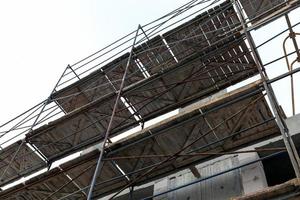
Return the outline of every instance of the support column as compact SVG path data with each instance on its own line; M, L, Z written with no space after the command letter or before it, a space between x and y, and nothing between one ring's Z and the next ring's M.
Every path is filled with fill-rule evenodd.
M90 200L92 197L93 189L96 183L96 180L98 175L101 171L103 164L102 159L104 155L105 147L109 138L109 136L111 128L113 121L118 105L118 103L121 97L121 95L124 85L128 69L132 58L134 45L135 45L138 34L140 28L140 24L137 29L136 34L134 38L130 53L122 79L121 85L117 95L110 120L108 125L102 145L100 155L97 161L97 165L91 182L88 195L87 200Z

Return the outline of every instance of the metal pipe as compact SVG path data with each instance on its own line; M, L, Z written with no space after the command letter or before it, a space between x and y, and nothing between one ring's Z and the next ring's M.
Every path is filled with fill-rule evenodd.
M220 156L225 155L239 154L250 153L264 152L277 151L282 151L287 149L285 148L262 148L253 150L233 151L215 152L204 152L185 154L178 154L178 157L190 157L205 156L216 155ZM103 161L119 160L130 159L149 158L158 158L165 157L169 157L173 156L171 154L167 155L161 154L154 154L152 155L139 155L125 156L121 156L105 158L104 157Z
M80 63L88 59L104 50L121 41L127 37L135 33L137 31L135 30L120 38L114 42L99 50L77 62L71 65L71 67L72 67L79 64ZM158 19L152 21L142 26L144 27L148 26L156 22L157 21L167 17L177 11L181 9L186 7L194 1L195 0L192 0L187 3L170 12L162 17L161 17ZM135 38L133 37L132 37L129 39L125 41L128 42ZM145 31L147 31L152 29L158 25L155 26L150 28ZM76 67L75 71L77 69Z
M264 45L272 40L276 38L282 34L289 30L288 28L280 32L268 39L256 46L257 49ZM300 23L300 22L299 22L295 24L291 27L295 27L299 25Z
M294 86L293 75L291 73L291 93L292 109L292 114L295 115L295 109L294 94ZM292 65L289 64L289 60L287 54L286 47L285 45L288 38L290 37L291 33L290 31L290 35L285 38L283 43L283 47L285 58L289 72L290 71L292 70Z
M46 100L47 102L47 99L43 101L32 107L24 112L20 114L14 118L6 122L0 126L0 128L1 128L15 120L24 115L30 111L34 109L39 106L41 106Z
M293 166L296 176L296 177L300 178L300 162L298 153L284 121L280 115L278 109L277 101L272 89L271 85L268 85L267 82L268 78L266 74L264 74L262 70L263 68L261 62L259 62L259 58L255 50L256 48L253 40L251 35L247 29L243 15L240 7L236 0L233 0L233 2L236 7L238 15L241 20L242 26L249 44L255 60L260 75L263 82L263 86L266 91L268 97L270 102L270 104L275 116L277 124L280 130L282 136L289 155L289 157Z
M120 47L135 38L133 37L132 37L128 39L115 47L114 47L106 52L101 54L94 58L88 61L80 66L75 68L75 70L77 70L94 61L108 53ZM163 24L167 22L178 15L178 13L176 14L170 18L164 21L159 24L152 27L146 30L146 32L152 30L150 33L150 34L158 28ZM202 8L196 12L189 15L184 18L184 19L187 18L208 7L221 0L216 0L209 5ZM126 47L106 60L107 61L112 58L130 48L132 46L128 46ZM89 58L95 55L110 46L111 46L119 41L121 41L121 39L119 39L111 44L88 57ZM166 27L159 31L159 32L162 31L170 26L171 26L183 20L183 19L181 19L170 25ZM99 65L100 64L97 64L84 72L84 73L93 69ZM135 43L138 44L144 41L144 37L143 39L142 39ZM130 35L134 33L135 32L131 32L131 33L127 35L122 38L123 39ZM191 8L193 7L187 7L185 11L183 12L185 12ZM86 59L82 59L82 60L76 63L77 64L78 64ZM63 82L61 85L69 81L70 80ZM151 35L152 36L158 33L157 32ZM144 33L141 33L137 35L139 36ZM104 63L106 61L104 61L100 63ZM65 74L67 75L71 72L67 73ZM76 64L73 64L72 67ZM201 2L205 2L204 0ZM75 78L74 76L72 79ZM211 0L206 0L209 1ZM141 26L144 27L146 26Z
M290 20L287 13L286 15L285 13L285 18L290 32L290 36L292 39L294 46L294 47L297 52L297 57L300 58L300 52L297 42L295 38L295 33L292 28L292 26Z
M295 68L297 69L294 69L290 71L280 75L281 76L278 76L272 79L267 80L267 83L270 84L277 81L287 77L291 75L292 74L296 74L294 73L300 72L300 68Z
M285 18L288 26L289 32L289 36L286 38L285 39L283 44L285 55L286 55L286 51L285 44L288 38L291 38L293 42L294 47L297 54L297 58L296 61L299 60L300 60L300 54L297 42L295 38L296 37L296 33L294 32L292 27L291 24L290 20L287 13L286 15L285 13ZM293 74L291 74L291 91L292 109L293 115L295 115L295 102L294 89L294 85ZM288 59L288 57L286 56L286 60L289 71L293 70L293 66L294 62L290 65Z
M100 155L98 159L97 164L92 180L88 195L87 200L90 200L92 197L93 188L94 188L98 174L101 170L103 163L101 162L105 149L106 143L108 139L114 116L118 106L119 100L121 96L122 91L124 86L126 76L131 60L133 53L133 49L138 35L139 29L140 27L138 26L134 40L132 45L131 50L126 66L122 80L115 103L112 113L107 129L104 140L103 141L101 150Z
M31 112L25 117L18 122L12 127L8 130L4 132L5 133L0 136L0 138L1 138L7 134L8 133L17 129L18 127L23 125L24 124L28 122L37 116L37 114L31 117L30 116L32 115L40 109L43 105L44 104L39 104L39 106L36 106L32 112ZM15 136L9 139L11 140L20 135L18 133L17 136ZM9 141L5 141L2 143L0 143L0 145L4 145L3 144ZM28 129L24 132L26 132L30 129ZM30 125L28 128L29 128L32 126ZM21 134L23 133L22 131Z

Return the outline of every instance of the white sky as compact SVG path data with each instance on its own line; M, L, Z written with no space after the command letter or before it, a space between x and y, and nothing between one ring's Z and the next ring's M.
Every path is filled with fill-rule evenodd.
M53 0L49 1L33 0L0 0L0 70L1 74L0 83L1 98L0 103L0 124L6 121L48 97L51 91L67 64L71 64L107 45L122 36L136 29L139 23L144 24L155 19L185 3L187 0L176 0L178 1L166 0L162 1L156 0L112 0L108 1L92 0Z
M187 0L166 0L162 1L156 0L112 0L108 1L84 0L54 0L50 1L32 0L1 0L0 5L0 70L1 74L0 83L1 98L0 105L0 124L8 120L47 97L67 64L71 64L107 45L127 33L136 29L138 24L144 24L155 19L187 2ZM287 27L283 19L253 34L258 44L274 34ZM278 39L277 43L266 46L260 50L263 60L267 62L282 55L282 42L285 35ZM289 90L287 84L278 83L275 90L280 92L279 101L285 106L287 113L290 113L289 98ZM287 69L284 61L283 61L272 67L271 75L278 75ZM291 16L292 24L300 20L299 12L294 11Z

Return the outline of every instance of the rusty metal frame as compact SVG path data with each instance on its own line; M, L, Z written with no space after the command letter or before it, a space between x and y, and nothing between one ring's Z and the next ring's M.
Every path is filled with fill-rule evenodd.
M244 129L246 130L241 130L232 134L225 138L220 139L210 144L208 144L202 147L213 145L214 143L223 141L228 139L243 132L274 120L274 118L272 118L265 121L248 128ZM211 110L207 111L204 113L201 115L205 115L217 109L219 109L225 106L227 106L233 103L241 100L250 96L247 94L245 95L244 95L239 98L233 100L228 104L223 104L219 107L215 107ZM203 155L208 153L192 153L195 151L190 151L186 153L188 154L179 154L175 156L198 156ZM233 114L230 118L237 115L239 113L248 108L248 106L253 104L255 102L260 99L260 98L253 101L246 106L242 109ZM250 151L243 151L239 152L227 152L219 153L219 155L231 154L236 153L249 153ZM261 149L261 151L279 151L284 150L281 148L279 149ZM66 184L64 186L68 184L73 181L85 172L82 172L81 174L75 177ZM108 159L103 158L103 161L107 161L113 159L108 157ZM136 172L131 172L129 173L119 177L121 177L121 178L127 175ZM148 169L148 167L145 169L141 169L137 170L137 172ZM153 166L149 167L154 167L159 165L162 163L158 163ZM164 157L170 157L170 155L161 155ZM61 188L62 190L63 186L56 191L54 193L58 192ZM211 153L211 155L217 155L217 153ZM209 130L207 134L211 132L211 130ZM196 138L194 141L199 139L200 138ZM87 187L86 187L81 189L87 189ZM229 121L229 118L225 119ZM51 196L55 194L50 194L50 196ZM82 190L78 190L78 192L80 191ZM225 120L224 122L221 123L225 123ZM212 128L215 129L216 127ZM188 146L192 144L187 145ZM255 94L257 93L252 93ZM125 158L128 159L130 158Z
M295 147L291 138L289 134L286 126L278 109L277 101L270 84L275 81L279 80L279 77L269 80L267 76L263 71L263 66L256 51L257 48L254 43L246 23L244 23L242 19L243 30L250 45L251 51L254 56L257 65L263 82L263 86L268 96L272 106L278 125L280 128L290 157L297 176L300 176L299 168L300 170L300 164L297 152L295 152ZM131 51L124 74L122 80L120 89L118 92L117 99L115 103L111 118L110 119L110 124L107 129L102 146L101 153L98 160L97 165L91 185L88 199L92 198L92 193L94 185L96 184L96 180L98 172L101 171L101 162L106 161L113 159L133 159L128 157L121 158L111 157L113 158L105 157L105 148L111 131L111 122L113 121L115 113L116 113L120 110L117 110L117 104L122 94L128 66L130 62L132 54L132 50L136 42L136 39L139 34L138 32L141 28L146 36L147 36L141 26L139 26L136 32L133 45L131 47ZM38 123L38 119L48 103L54 99L51 99L53 93L57 87L60 83L62 77L66 74L66 70L70 68L77 78L80 78L78 74L72 68L72 66L68 66L63 73L55 87L51 93L49 99L43 104L41 111L37 116L33 124L30 129L32 129ZM289 75L292 77L293 74L299 71L298 69L293 70L292 68L284 77ZM182 154L178 153L176 156L196 156L202 153L194 154ZM167 159L174 157L169 155L157 155L155 156L167 157ZM238 13L243 20L242 14L239 10L239 4L237 7ZM22 142L14 156L15 157L24 142ZM295 46L297 54L299 60L299 49ZM233 153L244 153L242 152L223 152L228 154ZM133 186L132 182L136 180L131 180L129 186ZM50 198L50 197L55 194L51 194L46 198ZM290 28L291 30L291 24L287 22ZM134 159L137 159L139 157L135 155ZM149 173L153 170L149 170L147 172ZM223 139L217 138L218 141ZM286 60L288 55L285 55ZM38 149L35 151L39 153ZM292 63L293 65L297 60ZM171 84L177 84L176 82ZM145 119L141 119L142 122ZM211 132L213 129L211 126ZM155 77L159 78L160 76Z
M289 155L296 177L300 178L300 159L296 148L290 134L285 122L283 118L280 113L279 106L277 102L276 97L273 91L271 84L268 84L267 81L269 79L266 73L263 72L263 65L260 60L258 53L257 53L255 44L252 37L250 33L247 29L247 27L245 23L245 19L242 12L241 8L239 4L236 0L233 0L234 5L236 6L237 12L241 20L242 25L252 52L260 75L263 82L263 86L267 94L270 104L275 116L277 124L279 128Z

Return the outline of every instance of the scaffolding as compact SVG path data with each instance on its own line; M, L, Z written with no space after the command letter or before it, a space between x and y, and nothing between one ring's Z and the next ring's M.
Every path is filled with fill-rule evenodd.
M102 49L75 63L67 66L47 99L0 126L1 149L0 154L0 188L43 170L40 174L0 192L0 199L95 199L110 195L111 200L127 188L133 191L135 186L147 183L183 169L190 169L198 180L168 191L144 199L150 199L168 192L197 183L282 153L288 153L297 178L300 178L300 161L297 151L285 122L285 115L277 100L271 84L284 78L291 77L292 107L295 115L295 104L293 80L293 74L299 72L300 68L293 68L294 64L300 61L300 54L293 28L300 24L291 24L288 13L299 7L300 2L296 0L273 0L261 1L239 0L193 0L160 18L145 25L138 25L137 29ZM201 177L194 165L222 155L249 153L249 151L236 151L241 148L279 135L283 136L285 146L279 148L257 149L271 154L257 160L208 177ZM251 32L283 16L286 20L288 28L278 33L259 45L255 45ZM261 61L258 49L283 34L288 35L283 44L284 55L267 63ZM265 68L284 58L289 68L287 72L270 79ZM258 76L258 80L230 92L223 92L229 87L252 77ZM290 38L295 48L293 52L285 51L285 41ZM294 55L298 57L290 63L288 59Z

